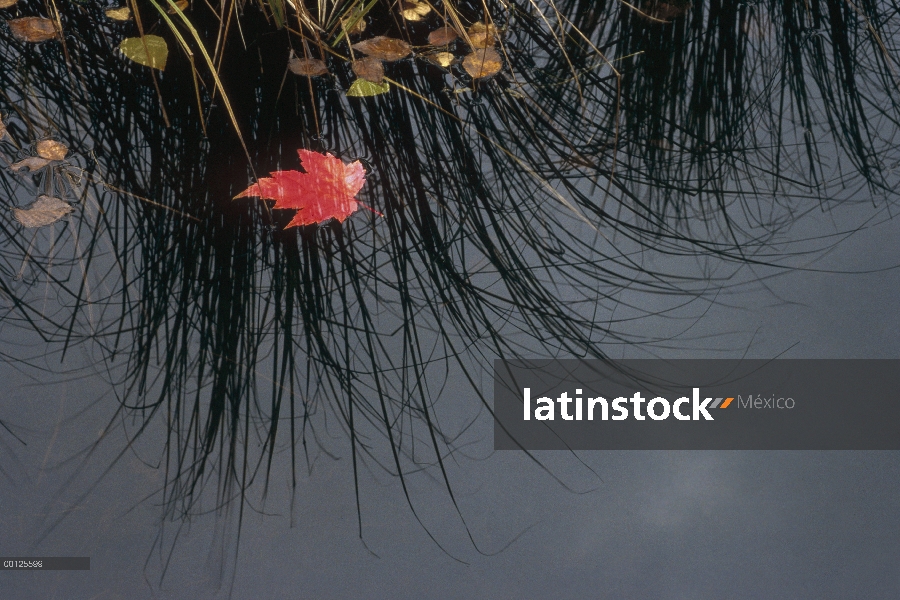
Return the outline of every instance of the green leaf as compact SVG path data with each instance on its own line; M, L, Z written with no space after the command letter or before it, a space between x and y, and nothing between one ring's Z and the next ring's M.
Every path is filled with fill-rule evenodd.
M268 0L268 5L272 12L272 15L278 29L280 29L284 27L286 23L284 0Z
M119 48L129 59L142 65L157 69L161 71L164 70L168 54L168 48L164 39L158 36L152 35L146 35L142 37L127 38L122 41Z
M347 96L354 97L366 97L373 96L385 93L389 91L390 87L388 83L376 84L361 78L354 81L347 92Z

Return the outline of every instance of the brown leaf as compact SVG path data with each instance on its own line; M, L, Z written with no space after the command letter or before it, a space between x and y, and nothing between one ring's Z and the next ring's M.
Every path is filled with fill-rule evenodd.
M456 62L456 58L455 55L449 52L436 52L425 55L424 58L430 62L440 67L447 68Z
M463 67L469 75L475 78L482 78L492 76L499 72L502 66L502 60L498 52L490 48L474 51L463 59Z
M70 204L57 198L41 194L38 199L27 208L13 208L14 218L27 228L35 228L45 226L54 223L73 211L74 209Z
M310 58L298 58L294 57L289 61L288 68L294 73L301 76L320 76L328 73L328 69L326 65L322 60Z
M399 39L382 36L378 36L373 38L356 43L352 47L353 49L375 58L390 62L404 58L411 53L411 46L404 41Z
M411 21L419 21L431 11L431 7L427 3L414 1L407 1L405 0L401 2L401 13L404 19Z
M26 17L7 21L11 31L15 37L21 41L38 43L52 39L57 38L57 31L54 22L48 19L39 17Z
M3 9L8 8L16 4L18 0L0 0L0 9Z
M498 37L496 27L491 23L485 23L477 22L470 27L467 31L471 45L475 48L487 48L494 45Z
M351 26L351 24L356 17L356 13L341 19L341 25L343 29L347 30L347 33L351 35L359 34L364 32L367 24L365 18L361 17Z
M445 46L457 39L458 35L454 29L448 26L444 26L431 32L428 37L428 44L435 46Z
M179 10L183 12L188 8L189 4L188 0L177 0L175 3ZM172 14L177 14L177 12L170 4L167 9L167 13Z
M6 126L2 123L2 118L0 118L0 140L2 140L5 136L7 132L6 130Z
M358 76L366 80L376 84L381 84L384 76L384 70L382 61L373 57L366 57L355 61L352 64L353 72Z
M44 159L51 160L63 160L68 152L68 148L63 144L54 140L43 140L38 142L36 147L38 156Z
M47 165L50 161L47 159L39 157L29 157L11 165L10 168L15 171L19 171L23 168L27 168L31 172L38 170Z

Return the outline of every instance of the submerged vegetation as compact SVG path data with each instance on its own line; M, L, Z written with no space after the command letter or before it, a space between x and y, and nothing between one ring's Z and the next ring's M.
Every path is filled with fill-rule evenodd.
M659 309L629 305L623 290L647 292L705 306L744 264L784 266L830 247L832 237L793 241L789 230L806 212L828 210L865 189L876 211L889 206L900 181L898 5L892 2L834 0L729 2L451 1L420 2L268 0L220 3L135 0L122 7L70 0L20 1L0 9L0 117L4 234L0 262L4 339L23 328L40 336L43 345L34 360L4 350L6 360L49 364L82 346L105 374L139 435L158 426L166 432L158 456L168 482L161 495L167 516L179 519L262 496L285 459L295 492L326 420L337 415L355 469L378 464L401 479L424 465L437 469L451 498L454 490L443 461L456 449L461 430L441 428L441 394L449 378L466 377L476 398L495 357L606 357L617 344L665 344L640 323ZM345 219L284 230L292 217L264 203L231 200L270 172L298 169L297 148L363 163L367 178L358 200L370 207ZM46 196L73 208L37 229L24 229L14 210ZM64 144L69 154L27 171L6 167L38 155L48 139ZM648 266L648 256L695 256L696 271L688 275ZM39 17L43 41L30 41L17 31L16 19Z

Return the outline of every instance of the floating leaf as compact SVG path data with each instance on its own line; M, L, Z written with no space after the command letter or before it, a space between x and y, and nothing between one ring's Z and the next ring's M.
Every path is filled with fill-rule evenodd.
M188 8L189 4L188 0L176 0L175 4L179 10L184 11ZM177 14L175 8L170 5L167 9L167 13L172 14Z
M382 36L378 36L373 38L359 42L353 45L352 48L369 56L390 62L398 60L408 56L411 52L411 46L403 40Z
M424 56L428 61L440 67L447 68L456 62L456 56L449 52L435 52Z
M435 46L445 46L457 39L458 35L454 29L448 26L444 26L431 32L428 37L428 44Z
M5 136L7 132L6 127L2 121L2 118L0 118L0 140L2 140Z
M328 69L326 65L322 60L310 58L295 58L290 59L287 67L294 73L301 76L319 76L328 73Z
M388 83L376 84L361 78L356 80L352 83L350 88L347 92L347 96L354 97L366 97L373 96L385 93L389 91L390 87Z
M475 78L482 78L492 76L499 72L502 66L502 60L498 52L490 48L485 49L476 50L464 58L463 63L463 67L469 75Z
M653 1L644 4L638 12L639 15L653 21L667 21L684 15L692 6L690 2L685 0L670 0L669 2Z
M365 183L365 170L359 161L347 164L330 154L322 154L299 148L298 154L306 173L293 170L272 172L270 177L262 179L234 198L257 196L263 199L276 199L275 209L298 209L297 213L285 228L324 222L332 218L342 222L360 207L355 197Z
M8 8L16 4L18 0L0 0L0 9L3 9Z
M380 84L383 82L384 70L382 61L373 57L367 57L354 61L352 65L353 72L358 76L366 80L375 84Z
M343 29L347 31L347 33L352 35L361 33L365 31L367 24L361 9L353 12L353 14L341 19L341 25Z
M56 38L58 33L54 22L48 19L39 17L26 17L8 21L8 24L14 36L21 41L36 43L45 41Z
M73 211L75 209L68 203L58 198L41 194L38 199L27 208L13 208L13 214L15 219L27 228L35 228L45 226L54 223Z
M496 41L497 37L497 31L495 26L491 23L485 23L477 22L471 26L468 30L469 41L473 48L485 48L492 47Z
M31 172L41 169L50 162L48 159L39 157L29 157L10 165L10 168L15 171L19 171L23 168L27 168Z
M431 7L426 2L406 1L401 1L401 13L404 19L411 21L419 21L431 11Z
M168 50L167 45L164 39L158 36L148 34L142 37L127 38L121 42L119 48L126 57L139 64L160 70L164 70L168 54Z
M68 148L60 142L53 140L43 140L37 143L36 148L38 156L44 159L51 160L63 160L68 152Z
M131 9L127 7L119 7L115 8L110 8L105 11L105 15L110 19L118 21L127 21L131 19Z

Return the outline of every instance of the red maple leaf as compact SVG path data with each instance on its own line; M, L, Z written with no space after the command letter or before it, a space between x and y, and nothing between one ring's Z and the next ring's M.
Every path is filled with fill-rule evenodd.
M273 172L270 177L262 178L234 198L257 196L263 199L276 199L275 209L297 209L298 211L286 228L323 222L333 218L342 222L360 207L355 196L365 183L365 170L359 161L348 164L328 153L324 154L298 148L298 154L306 173L294 170Z

